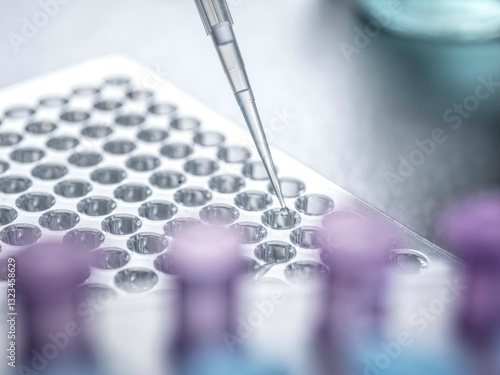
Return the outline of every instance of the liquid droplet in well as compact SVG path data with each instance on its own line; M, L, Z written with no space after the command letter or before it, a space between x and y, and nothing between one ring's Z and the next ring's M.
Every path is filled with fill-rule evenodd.
M282 208L281 207L280 212L281 216L285 217L289 216L290 212L290 210L286 207Z

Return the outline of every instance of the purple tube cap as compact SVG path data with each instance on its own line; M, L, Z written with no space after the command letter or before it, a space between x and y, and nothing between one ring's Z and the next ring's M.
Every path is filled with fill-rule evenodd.
M390 251L393 246L394 238L390 233L389 228L380 221L372 217L364 217L358 214L351 212L340 212L330 215L324 222L324 231L320 237L320 242L321 246L327 253L326 261L331 269L345 270L347 272L351 272L354 268L358 271L372 267L377 268L383 268L389 265Z
M62 293L73 290L79 284L87 279L90 274L88 254L61 243L40 243L23 250L18 257L16 257L18 279L17 284L22 291L31 295L42 297L50 294L54 294Z
M173 241L172 257L172 261L175 265L177 273L182 280L188 282L213 283L224 282L237 277L241 269L240 252L240 248L236 234L222 227L217 227L199 224L192 226L181 232L177 238Z
M484 191L470 196L448 208L438 221L436 227L436 234L443 242L448 249L452 251L472 265L486 265L497 268L500 267L500 191Z

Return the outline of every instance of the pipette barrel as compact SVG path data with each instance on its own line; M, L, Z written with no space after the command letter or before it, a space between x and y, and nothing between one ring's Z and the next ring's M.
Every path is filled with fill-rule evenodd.
M199 12L206 31L211 37L228 80L236 100L240 108L257 150L262 161L265 167L282 208L286 207L282 191L274 163L259 113L256 105L254 95L248 77L240 50L232 27L233 21L226 0L195 0Z

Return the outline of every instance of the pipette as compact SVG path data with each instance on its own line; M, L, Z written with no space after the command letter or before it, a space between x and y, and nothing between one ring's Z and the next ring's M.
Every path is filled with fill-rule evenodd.
M232 27L233 21L226 0L195 0L199 12L207 34L211 36L224 70L239 106L242 112L258 152L269 177L278 199L282 208L280 213L284 216L288 215L289 211L284 200L279 180L255 101L253 94L234 32Z

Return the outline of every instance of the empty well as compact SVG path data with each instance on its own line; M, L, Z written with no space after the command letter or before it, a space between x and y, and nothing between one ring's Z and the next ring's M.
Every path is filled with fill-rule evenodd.
M223 204L214 204L203 207L200 212L200 218L204 221L210 224L219 225L225 225L230 224L236 221L239 217L239 211L234 207L229 205Z
M9 169L10 165L6 162L4 161L0 161L0 174L5 172Z
M161 142L168 138L169 134L165 130L161 129L146 129L141 131L137 134L137 138L142 141L150 143Z
M105 248L96 250L92 253L91 260L91 265L96 268L100 269L107 270L117 269L125 266L129 263L130 259L130 255L127 251L117 248Z
M252 162L246 162L242 170L242 174L246 177L257 181L266 180L270 179L265 168L262 162L258 161L254 161Z
M228 163L240 163L244 162L249 159L251 155L250 151L245 148L237 146L232 146L219 149L217 156L219 159L224 161Z
M127 177L127 173L123 170L118 168L107 167L109 168L100 168L96 170L91 173L91 180L105 185L112 184L116 184L121 182Z
M130 158L126 161L126 166L131 169L135 171L142 172L150 171L158 168L161 163L159 159L153 156L149 155L137 155Z
M135 89L128 92L127 91L126 97L132 100L137 101L142 100L146 100L150 99L154 96L154 92L153 92L149 90L139 89Z
M109 216L104 219L101 224L101 228L106 232L115 235L126 235L133 234L142 227L142 221L138 218L132 215L124 214L118 214Z
M119 125L128 127L141 125L145 122L145 118L143 116L136 114L128 114L126 115L119 116L115 119L115 123Z
M16 200L16 206L20 209L24 211L31 212L38 212L47 210L54 206L56 199L51 195L46 193L40 192L34 192L32 193L28 193L21 196Z
M44 107L53 108L60 107L68 103L68 99L61 97L45 97L47 98L42 98L39 102L40 105Z
M84 196L88 194L92 189L92 185L85 181L73 180L67 180L59 183L54 187L54 192L58 195L67 198L79 198Z
M216 172L219 168L218 164L214 161L209 159L203 158L196 158L191 160L190 160L184 164L184 169L186 172L196 176L207 176Z
M106 79L105 80L105 84L111 86L123 87L129 85L131 81L128 77L122 76L115 76L113 77L109 77Z
M158 234L154 233L140 233L133 236L127 240L127 248L130 250L140 254L154 254L159 253L163 251L167 248L169 243L167 238L163 235Z
M246 211L260 211L265 209L269 207L272 203L272 197L268 194L264 192L256 191L246 191L239 194L235 197L235 205L240 208Z
M174 204L167 201L161 201L157 200L144 203L140 206L138 210L139 216L147 219L157 221L168 220L172 218L177 213L178 209Z
M20 134L9 132L3 132L5 133L0 133L0 147L6 147L15 145L19 143L23 138Z
M114 278L115 285L120 289L128 293L141 293L146 292L153 288L158 282L158 278L157 274L153 271L148 269L142 268L132 268L119 271Z
M14 107L6 110L4 113L6 117L16 119L21 119L26 118L34 114L35 110L31 108L27 107Z
M21 176L8 176L0 178L0 191L6 194L15 194L23 192L30 188L32 185L32 181L28 178Z
M172 115L176 112L177 108L176 106L169 103L156 103L148 107L148 112L155 115Z
M113 111L117 109L122 107L122 103L120 101L112 99L109 99L97 102L94 104L94 108L95 108L102 111Z
M100 89L96 87L86 86L83 86L73 89L73 94L76 96L93 96L99 93L100 93Z
M212 198L212 194L208 191L204 189L200 188L184 188L177 191L174 196L174 200L181 205L189 207L193 207L202 206L209 202Z
M193 139L194 143L204 147L211 147L218 146L223 143L225 142L225 136L222 134L218 132L212 131L206 131L208 132L204 132L196 134Z
M157 172L150 176L150 184L161 189L173 189L179 187L186 182L186 177L182 174L177 172L171 171L161 171Z
M87 112L80 110L74 110L66 112L65 112L60 115L60 119L64 121L73 123L82 122L87 120L90 118L90 114Z
M165 224L163 228L165 234L172 238L178 237L179 233L186 229L190 228L196 225L200 225L201 222L199 220L191 218L177 218Z
M17 218L18 214L16 210L14 208L6 206L0 206L0 226L3 226L11 223Z
M35 167L31 172L33 176L42 180L54 180L59 179L65 176L69 172L66 166L60 164L50 163L42 164Z
M271 242L266 242L256 247L254 253L257 258L267 263L282 263L287 262L291 260L296 256L296 252L295 248L291 245L287 243L279 241L269 241Z
M270 209L262 214L261 219L263 224L273 229L281 230L290 229L294 228L299 225L301 221L301 216L296 212L290 209L290 213L286 216L284 216L280 213L280 209Z
M200 127L201 125L200 121L196 119L187 117L182 117L184 118L178 118L172 121L170 124L171 127L177 130L185 131L189 131L194 130Z
M36 242L41 236L41 230L37 227L33 225L29 224L13 224L3 229L0 233L0 240L5 243L9 245L16 246L25 246L30 245Z
M307 215L315 216L319 216L324 215L328 213L333 210L334 206L333 200L328 197L324 195L316 194L310 194L299 197L296 201L295 206L298 211L303 213Z
M73 165L79 167L91 167L95 166L100 163L103 159L102 155L98 153L94 152L80 152L72 154L68 159L68 162Z
M55 123L48 121L38 121L30 123L25 127L25 130L29 133L33 134L42 135L50 133L57 129L57 125Z
M164 156L173 159L180 159L185 158L189 156L193 153L193 150L191 146L187 144L181 143L172 143L162 147L159 152Z
M78 203L77 208L78 212L82 213L89 216L104 216L110 214L117 206L116 202L110 198L104 197L89 197L82 200Z
M251 222L240 222L231 226L230 229L235 232L236 232L240 243L245 244L252 244L260 242L264 240L267 236L267 230L261 225L257 223Z
M253 259L245 257L243 257L242 256L240 265L241 273L243 277L254 277L259 269L260 267L259 263Z
M214 177L209 180L209 188L220 193L226 194L230 194L235 193L241 190L245 186L245 182L241 177L234 175L225 174L223 175L219 175Z
M46 145L50 148L59 151L66 151L74 148L79 144L79 140L73 137L67 136L59 136L57 137L51 138L51 139L47 141Z
M295 284L314 282L320 281L326 279L328 275L328 269L323 265L319 263L313 262L303 261L295 262L287 266L285 270L285 277L291 282Z
M68 245L73 249L92 250L97 248L103 244L105 240L105 235L100 231L96 229L92 228L79 228L71 231L66 234L63 238L63 242Z
M148 186L144 185L134 184L125 184L127 185L122 185L115 189L113 194L115 198L122 200L126 202L138 202L146 200L152 194L152 190Z
M103 147L104 151L114 155L123 155L131 152L135 150L137 146L136 145L136 144L130 141L126 140L116 140L106 143Z
M79 215L71 211L67 210L52 210L54 211L49 211L40 216L38 223L44 228L53 231L61 231L70 229L74 227L79 223L80 219Z
M154 268L163 273L172 275L176 274L176 270L173 263L171 254L167 253L158 256L154 261Z
M395 273L406 275L416 275L422 273L428 266L428 259L424 255L419 252L412 250L396 250L391 254L390 259L391 265Z
M113 133L113 129L111 127L102 125L92 125L94 126L89 126L84 128L81 130L81 134L86 137L94 139L99 139L104 138L112 134Z
M290 235L290 239L293 244L302 248L311 249L319 248L319 239L321 232L321 228L308 226L310 227L300 227L293 230Z
M16 151L11 152L10 157L13 160L19 163L32 163L41 160L45 156L45 152L41 149L30 147L26 147L28 148L23 148L15 150Z
M297 197L302 194L305 190L305 184L299 180L292 178L280 178L280 183L283 195L286 198L293 198ZM268 191L275 195L274 188L270 182L268 185Z

